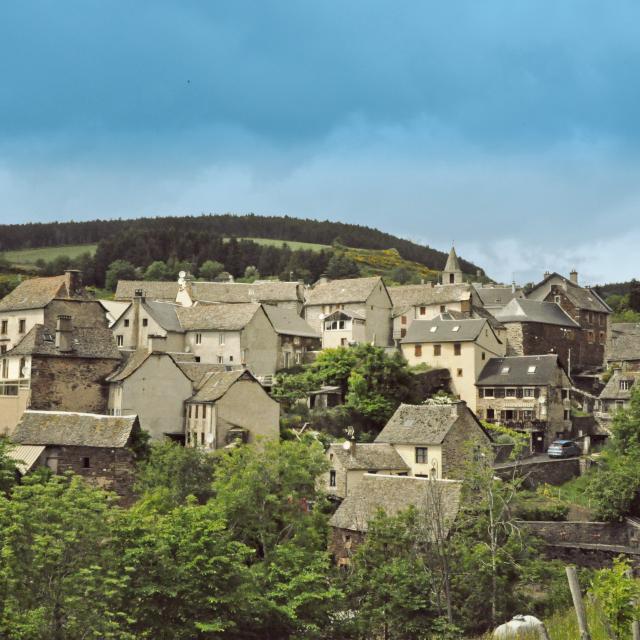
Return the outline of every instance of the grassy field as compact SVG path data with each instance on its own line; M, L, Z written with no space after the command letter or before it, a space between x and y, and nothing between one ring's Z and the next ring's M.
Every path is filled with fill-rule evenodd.
M305 250L320 251L324 249L328 249L332 248L328 245L313 243L264 238L252 237L239 237L238 240L249 240L264 246L274 246L279 248L286 244L291 250ZM229 238L225 238L225 242L229 240Z
M11 264L20 267L29 266L34 264L41 259L48 262L60 256L67 256L73 259L85 253L95 253L97 246L96 244L87 244L83 245L67 245L51 247L35 248L2 252L0 256L6 260Z

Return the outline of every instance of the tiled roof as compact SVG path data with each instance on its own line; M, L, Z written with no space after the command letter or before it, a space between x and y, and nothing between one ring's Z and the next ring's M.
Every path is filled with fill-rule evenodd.
M615 370L599 397L602 400L629 400L633 389L640 379L640 372L635 371ZM621 382L626 382L629 389L621 388Z
M529 299L513 299L503 308L495 312L496 319L503 323L509 323L516 322L523 323L527 322L540 323L560 326L570 328L578 328L581 326L571 318L560 306L553 302L547 302Z
M295 309L284 308L266 304L262 306L277 334L307 337L320 338L321 336L297 313Z
M108 382L119 382L127 378L140 368L152 354L151 351L144 349L139 349L128 354L125 360L119 369L106 378Z
M249 380L254 380L259 386L259 384L247 370L241 369L231 371L215 372L205 375L199 386L199 390L196 393L189 401L194 403L203 402L214 402L223 396L230 388L236 382L242 378Z
M503 307L513 299L523 297L521 290L517 289L514 292L512 287L502 287L498 286L494 287L488 287L476 286L475 290L483 306L492 308L499 307Z
M155 281L119 280L117 286L114 298L117 300L129 300L133 299L137 290L142 290L145 298L156 300L168 300L175 301L179 290L179 285L177 282Z
M137 416L107 416L91 414L53 411L38 411L26 410L11 437L12 441L21 444L42 445L79 446L114 448L120 448L125 447L137 422Z
M423 404L417 405L401 404L375 439L375 443L439 445L456 422L460 419L477 421L465 404L460 402L453 402L449 404ZM477 428L481 429L479 423Z
M199 304L189 307L177 307L176 311L181 326L185 331L210 330L242 330L260 309L260 304L255 303L217 304Z
M471 285L467 284L445 284L441 285L421 284L419 285L408 285L389 287L388 289L393 305L393 312L394 317L407 311L408 309L419 306L427 306L437 304L444 304L469 300L471 296Z
M175 356L172 356L177 365L184 374L193 384L194 389L199 389L206 380L205 379L208 374L214 372L222 372L226 371L225 365L221 364L194 362L186 362L176 360Z
M611 309L593 289L589 287L582 287L561 275L554 272L545 278L528 293L527 297L531 299L542 299L546 297L550 291L553 284L557 284L562 287L567 296L576 307L580 309L605 313L611 313Z
M555 384L557 372L559 366L557 354L550 355L512 356L500 358L492 358L488 360L478 377L477 386L509 386L544 385Z
M109 359L120 360L121 356L116 344L111 330L106 327L72 327L72 338L73 350L68 352L57 350L55 343L55 331L37 323L7 355L29 355L56 356L68 358L76 358Z
M308 306L326 304L334 304L364 302L369 298L376 286L384 286L380 277L369 277L367 278L359 278L335 280L316 283L312 288L307 290L305 304Z
M345 450L342 443L333 443L329 445L328 453L336 458L344 469L349 470L408 470L409 468L392 445L384 443L357 443L349 450Z
M12 291L0 300L0 311L12 311L43 308L52 301L55 297L68 297L65 282L65 275L60 276L31 278L23 281Z
M389 516L395 515L411 507L415 508L427 518L432 517L437 507L446 535L458 513L460 502L461 482L449 480L433 480L422 478L374 474L364 474L362 480L343 501L329 521L330 526L348 530L366 532L370 522L381 508Z
M471 319L453 320L437 317L431 320L414 320L409 327L406 335L400 343L430 343L453 342L466 342L476 340L484 328L489 326L487 319Z

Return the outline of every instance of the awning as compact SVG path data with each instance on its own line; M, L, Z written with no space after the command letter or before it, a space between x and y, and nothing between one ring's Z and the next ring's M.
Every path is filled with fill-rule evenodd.
M7 456L14 461L19 472L24 475L31 470L41 455L44 451L46 447L37 445L19 445L12 448L7 452Z

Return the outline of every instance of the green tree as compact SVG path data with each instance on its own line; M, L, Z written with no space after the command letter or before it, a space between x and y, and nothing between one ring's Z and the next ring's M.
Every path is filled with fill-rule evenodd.
M200 265L199 274L200 277L207 281L213 281L224 269L224 265L218 261L212 260L207 260Z
M7 455L12 445L4 438L0 436L0 495L7 495L11 489L16 484L17 476L16 462Z
M343 253L334 253L327 265L326 274L329 278L334 279L356 278L361 276L360 270L356 262Z
M153 281L171 280L171 275L167 266L165 262L161 261L154 261L147 267L144 273L144 280Z
M244 272L244 276L245 280L254 281L260 277L260 274L258 270L255 266L250 265L245 268Z
M111 291L115 291L119 279L132 280L138 278L138 272L133 264L125 260L118 259L111 263L107 269L105 281L105 287Z
M411 280L412 276L411 272L405 267L400 266L393 269L389 274L390 279L400 284L405 284Z
M630 283L629 298L628 306L631 311L640 312L640 282L634 278Z
M216 457L197 448L184 447L170 441L160 442L153 442L150 446L150 452L148 458L140 466L137 476L136 491L142 495L144 500L152 503L155 507L165 511L185 503L188 496L193 496L202 504L212 495L212 483Z

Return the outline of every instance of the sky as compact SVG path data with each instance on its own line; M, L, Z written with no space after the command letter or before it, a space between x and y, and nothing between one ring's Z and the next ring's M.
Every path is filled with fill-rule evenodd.
M634 1L550 0L459 1L261 0L8 0L0 4L0 221L4 223L230 212L287 215L365 224L446 251L453 242L459 254L483 267L490 276L502 281L535 282L547 270L565 273L576 267L584 284L621 281L640 276L640 3Z

